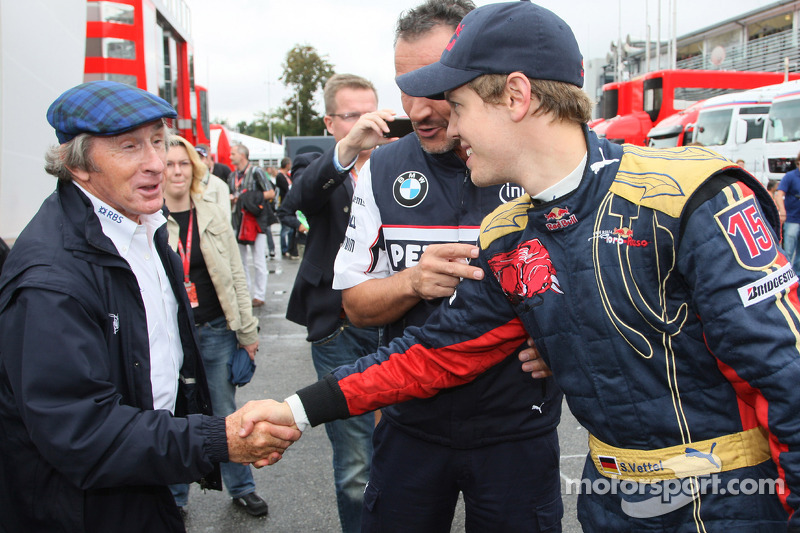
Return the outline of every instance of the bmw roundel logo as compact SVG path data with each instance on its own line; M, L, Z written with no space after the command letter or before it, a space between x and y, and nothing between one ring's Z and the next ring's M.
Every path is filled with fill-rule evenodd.
M397 177L393 185L393 195L398 204L404 207L409 208L419 205L426 197L429 187L427 178L421 173L414 171L407 171Z

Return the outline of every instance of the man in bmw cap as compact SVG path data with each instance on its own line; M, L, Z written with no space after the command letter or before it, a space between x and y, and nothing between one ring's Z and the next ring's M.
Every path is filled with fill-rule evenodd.
M184 531L183 520L166 485L199 480L203 487L221 489L217 462L275 462L300 433L291 427L261 426L252 440L239 437L241 410L225 418L213 416L179 259L168 247L162 193L168 131L164 119L177 117L169 103L145 91L115 82L95 81L72 87L55 100L46 114L60 142L46 153L46 171L59 178L56 188L16 241L0 278L0 504L0 530L10 532L49 531L96 531L163 532Z

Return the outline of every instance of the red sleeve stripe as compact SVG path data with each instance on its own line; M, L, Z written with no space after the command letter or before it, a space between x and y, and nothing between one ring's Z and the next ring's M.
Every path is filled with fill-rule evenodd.
M413 344L407 351L391 354L386 361L367 367L363 372L349 375L339 381L339 386L345 396L350 414L355 415L415 398L429 398L444 389L470 382L487 369L503 360L511 354L527 339L528 335L518 317L478 337L456 344L439 348L426 348L420 344Z
M791 515L793 510L787 503L787 498L789 491L786 481L785 471L780 462L780 453L788 451L788 447L785 443L781 443L776 436L769 431L768 416L769 403L759 390L740 377L734 369L715 357L719 369L736 391L741 422L743 431L758 425L767 429L771 456L777 467L779 477L784 483L776 486L778 496L785 510Z

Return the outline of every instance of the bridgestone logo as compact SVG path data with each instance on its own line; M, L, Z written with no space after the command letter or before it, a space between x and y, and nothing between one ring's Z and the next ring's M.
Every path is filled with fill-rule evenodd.
M745 307L751 306L767 299L787 289L798 281L797 275L792 269L791 264L787 264L778 270L758 281L738 289L741 300Z

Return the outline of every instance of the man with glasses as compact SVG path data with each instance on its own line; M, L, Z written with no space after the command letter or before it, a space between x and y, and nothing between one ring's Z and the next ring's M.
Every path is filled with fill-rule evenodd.
M798 237L800 233L800 153L798 155L795 168L784 175L779 184L774 198L778 207L781 221L783 225L783 246L787 257L791 260L794 272L800 272L800 253L797 252Z
M359 172L370 156L373 146L391 141L381 135L389 129L385 122L393 120L391 110L377 110L377 95L372 83L361 77L349 74L338 74L331 77L323 89L326 112L324 123L336 142L336 146L315 159L305 154L298 156L292 169L293 185L278 212L283 224L297 223L296 211L301 210L308 219L309 225L306 247L290 298L286 317L293 322L306 326L315 368L320 379L336 368L375 351L379 344L379 328L356 328L350 323L342 309L341 292L332 288L334 260L344 237L350 216L351 200ZM375 416L367 414L362 416L326 424L326 430L333 449L333 463L339 515L343 532L360 532L363 493L368 478L372 448L371 439ZM380 137L364 146L364 139L373 135Z

